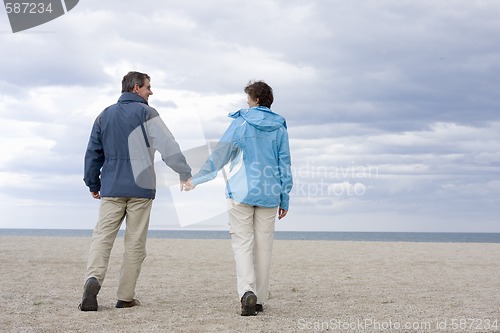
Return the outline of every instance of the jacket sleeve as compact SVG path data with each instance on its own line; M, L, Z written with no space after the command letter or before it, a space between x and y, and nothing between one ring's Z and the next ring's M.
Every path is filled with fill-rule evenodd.
M176 142L174 137L159 115L146 122L146 129L151 147L154 150L159 151L165 164L178 174L181 181L186 181L192 177L191 172L191 167L188 165L185 157L181 151L179 144Z
M100 179L101 169L104 163L105 158L101 140L100 117L98 117L95 121L92 129L87 148L85 155L84 164L84 182L89 188L90 192L96 192L100 191L101 183Z
M287 130L283 127L278 153L278 164L280 176L281 185L280 204L280 208L287 210L289 209L289 203L290 193L293 186L293 182L291 168L291 161L289 143Z
M213 151L200 170L193 178L192 182L195 186L212 180L217 177L218 172L238 153L238 148L234 142L234 137L236 125L236 119L231 124L215 147Z

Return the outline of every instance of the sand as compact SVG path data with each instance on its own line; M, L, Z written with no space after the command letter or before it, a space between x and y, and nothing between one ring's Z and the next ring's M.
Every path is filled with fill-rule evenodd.
M254 317L241 317L236 287L233 258L229 240L192 240L148 239L148 251L136 291L142 306L128 309L114 309L115 296L124 238L118 238L113 251L107 276L98 298L99 312L82 312L76 309L81 299L86 259L91 239L81 238L0 236L0 332L389 332L500 332L500 253L500 244L340 242L328 241L275 241L269 299L265 312Z

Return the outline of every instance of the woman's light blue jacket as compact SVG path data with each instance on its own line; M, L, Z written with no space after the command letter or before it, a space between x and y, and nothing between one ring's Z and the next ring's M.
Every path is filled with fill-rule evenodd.
M214 179L219 171L230 161L229 175L227 175L226 196L236 201L253 206L266 207L278 207L289 210L289 195L293 185L290 152L286 122L283 117L273 112L267 107L259 106L248 109L242 109L228 115L234 119L209 157L198 173L193 178L193 184L197 185Z

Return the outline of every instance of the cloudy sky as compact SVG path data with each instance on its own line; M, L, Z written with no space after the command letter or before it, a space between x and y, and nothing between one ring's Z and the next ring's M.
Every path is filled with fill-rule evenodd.
M12 34L5 10L0 9L0 149L0 228L94 228L99 202L91 198L83 182L83 158L94 117L119 98L121 78L131 69L150 74L154 95L149 99L186 151L206 141L217 140L229 124L228 113L246 106L243 88L250 79L265 79L275 90L273 110L287 118L295 180L289 215L277 224L277 230L500 232L500 50L500 2L460 0L452 1L351 0L311 1L279 0L152 1L84 0L64 16L33 29ZM198 188L198 194L177 192L167 168L158 163L159 187L152 214L151 229L179 228L186 211L202 214L202 221L186 228L225 228L224 214L208 211L207 202L216 208L225 198L216 183Z

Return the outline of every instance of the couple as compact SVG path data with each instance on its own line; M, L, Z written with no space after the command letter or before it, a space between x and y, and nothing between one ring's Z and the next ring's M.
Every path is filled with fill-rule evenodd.
M181 190L188 191L203 183L214 179L219 171L230 161L234 173L227 181L226 191L231 239L236 265L237 287L241 304L241 316L251 316L262 310L268 295L268 286L275 217L282 218L287 214L292 181L288 136L285 119L270 110L273 99L272 88L262 81L250 82L244 90L248 96L249 109L242 109L229 115L233 120L208 159L196 175L191 176L191 169L173 136L161 119L157 111L148 105L148 97L152 95L150 78L146 73L130 72L122 79L122 94L117 103L106 108L95 120L85 156L85 184L89 187L92 197L101 200L98 221L93 232L87 267L82 301L78 308L83 311L98 311L97 296L104 280L112 247L121 224L126 216L125 247L117 294L116 308L126 308L140 305L135 298L135 288L146 253L146 241L152 202L155 196L155 175L152 163L155 151L159 151L163 161L179 175ZM144 167L137 168L138 163Z

